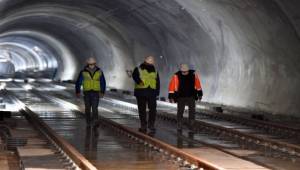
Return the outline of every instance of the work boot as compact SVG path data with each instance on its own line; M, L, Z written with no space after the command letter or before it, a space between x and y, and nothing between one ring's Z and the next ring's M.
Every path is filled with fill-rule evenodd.
M181 134L182 130L182 121L177 121L177 132L180 132Z
M147 129L145 128L139 128L138 131L142 133L146 133L145 134L147 133Z
M156 131L155 127L152 125L148 125L148 129L150 130L150 133L155 133Z
M94 128L98 128L100 126L100 122L101 121L97 120L93 122L93 126Z
M193 121L189 121L189 127L188 125L189 131L189 132L194 133L196 128L195 127L195 121L191 120Z
M86 127L89 128L91 127L91 123L89 122L90 123L86 123Z

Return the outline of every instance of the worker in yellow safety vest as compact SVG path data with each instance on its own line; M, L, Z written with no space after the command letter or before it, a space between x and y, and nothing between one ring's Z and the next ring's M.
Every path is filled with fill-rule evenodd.
M140 121L141 125L139 129L139 131L143 133L147 133L147 127L150 131L150 133L154 134L156 129L155 130L156 108L157 105L156 100L157 96L159 96L160 86L159 74L155 68L154 63L155 63L154 58L153 56L147 56L142 64L134 69L132 76L135 83L134 95L136 96L137 102ZM149 117L148 115L147 117L146 107L148 104L149 112ZM147 118L148 117L148 121Z
M88 127L93 126L93 127L97 126L98 118L98 106L100 98L103 98L106 88L106 83L104 75L102 71L99 67L96 66L96 59L92 57L91 57L87 59L87 64L85 67L79 74L76 84L75 88L77 97L80 97L81 86L83 86L84 101L85 105L86 122ZM92 111L92 116L91 114Z

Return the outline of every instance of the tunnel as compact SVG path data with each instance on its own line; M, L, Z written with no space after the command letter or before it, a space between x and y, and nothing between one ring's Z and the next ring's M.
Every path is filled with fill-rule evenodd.
M300 33L300 2L296 0L283 1L277 0L125 0L0 0L0 68L1 78L13 77L24 78L28 77L41 78L50 78L57 81L73 81L77 79L77 75L84 65L87 58L91 56L95 56L107 79L108 87L126 90L132 90L134 85L130 73L134 67L143 62L145 56L150 55L155 56L156 63L161 79L161 97L166 97L168 93L168 84L172 74L178 70L178 64L186 63L200 74L204 94L203 102L261 111L277 115L292 116L300 117L300 41L299 37Z

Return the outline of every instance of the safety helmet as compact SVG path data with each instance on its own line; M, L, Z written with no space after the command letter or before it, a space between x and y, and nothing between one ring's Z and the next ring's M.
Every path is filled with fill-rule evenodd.
M96 59L93 57L91 57L87 59L87 64L96 64Z
M153 65L155 61L153 56L148 56L145 58L145 62L149 64L152 64Z
M189 66L186 64L180 64L180 71L185 72L189 71Z

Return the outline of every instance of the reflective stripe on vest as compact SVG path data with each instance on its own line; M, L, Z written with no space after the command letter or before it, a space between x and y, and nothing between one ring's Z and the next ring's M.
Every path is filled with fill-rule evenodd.
M95 72L93 77L91 77L91 75L88 71L84 71L82 72L83 78L83 91L92 91L90 90L97 91L101 91L100 82L100 78L102 73L99 70Z
M146 69L143 70L139 68L140 79L143 81L144 85L136 84L135 88L137 89L141 89L150 87L152 89L156 89L156 87L157 81L156 83L157 76L157 72L153 72L149 73Z

